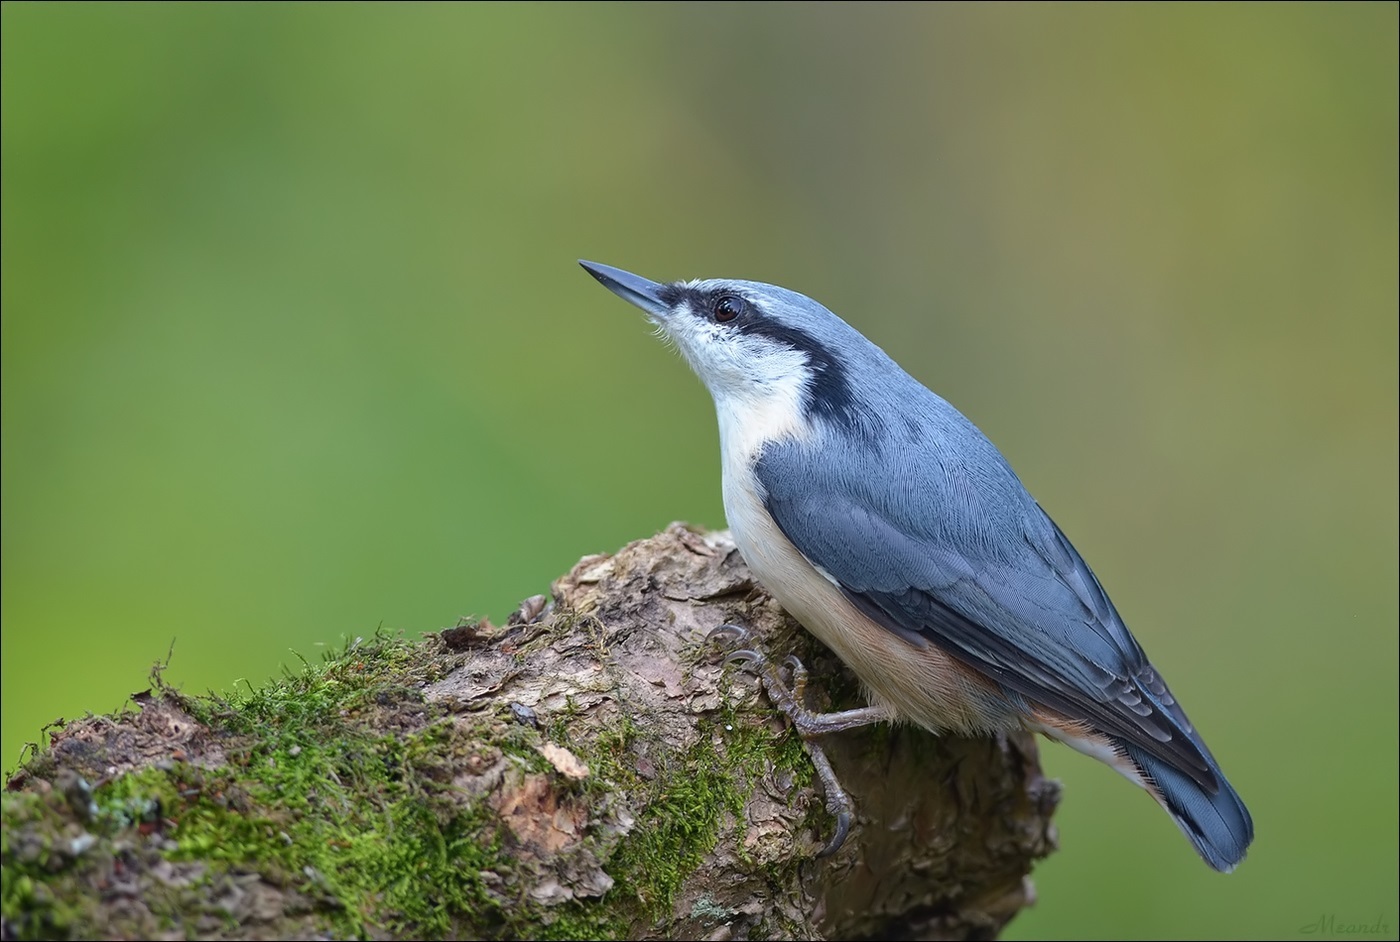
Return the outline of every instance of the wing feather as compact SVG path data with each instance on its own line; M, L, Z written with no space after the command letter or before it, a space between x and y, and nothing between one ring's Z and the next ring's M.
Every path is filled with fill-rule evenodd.
M1087 564L987 442L996 461L989 472L985 453L975 480L965 467L941 462L912 443L876 476L836 460L829 448L818 462L799 444L766 447L755 469L768 509L783 532L807 559L835 579L849 599L876 622L902 636L926 639L1029 701L1129 743L1182 771L1212 794L1219 786L1216 772L1185 715L1124 624Z

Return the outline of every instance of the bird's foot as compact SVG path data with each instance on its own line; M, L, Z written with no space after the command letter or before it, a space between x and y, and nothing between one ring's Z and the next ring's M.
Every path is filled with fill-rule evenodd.
M815 713L807 709L804 702L808 675L806 668L796 656L786 657L780 666L787 669L791 681L784 678L781 669L770 662L766 655L753 648L743 648L726 655L725 665L740 664L759 678L769 699L794 724L823 786L827 809L836 819L836 831L826 845L816 856L821 859L835 853L843 844L849 832L853 814L852 801L840 783L822 746L816 741L816 737L829 733L855 728L888 719L886 712L876 706L833 713ZM741 626L729 624L715 629L709 639L728 646L746 640L750 633Z

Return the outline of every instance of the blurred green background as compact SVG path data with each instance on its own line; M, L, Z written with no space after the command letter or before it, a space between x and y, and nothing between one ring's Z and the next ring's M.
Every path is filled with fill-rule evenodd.
M3 26L3 754L8 769L49 720L118 708L177 638L168 677L194 691L252 683L378 625L417 634L474 613L499 619L586 553L612 550L678 519L723 526L714 420L704 389L631 310L576 267L580 255L661 279L724 275L776 282L810 294L845 316L983 426L1090 561L1255 812L1259 840L1235 876L1210 873L1159 809L1107 769L1049 745L1044 762L1066 785L1059 851L1035 873L1041 901L1012 925L1010 937L1297 937L1322 920L1397 930L1397 5L1095 6L5 5Z

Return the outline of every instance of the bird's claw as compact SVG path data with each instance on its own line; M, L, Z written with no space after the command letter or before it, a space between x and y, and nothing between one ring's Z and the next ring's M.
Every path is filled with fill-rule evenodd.
M742 626L731 623L721 625L710 631L706 641L727 646L746 639L750 632Z
M740 665L745 669L757 673L763 670L766 665L766 657L760 652L750 649L744 649L732 652L725 657L723 662L724 666Z
M807 670L800 660L794 655L788 655L783 663L790 673L790 686L792 699L800 707L804 706L808 674Z
M816 855L818 859L830 856L842 847L849 833L853 817L853 804L837 778L824 749L816 739L816 718L804 705L808 676L807 669L795 655L788 655L780 666L788 671L788 679L784 679L780 669L773 666L762 652L752 648L745 648L728 653L722 662L726 666L735 665L758 676L769 699L792 723L802 741L822 785L826 798L826 808L836 819L835 831L826 844ZM723 625L709 633L709 640L731 644L747 638L749 631L737 625Z
M835 831L823 849L815 855L818 860L835 854L843 845L849 833L852 819L852 814L848 807L834 812L836 819ZM843 791L841 796L845 797Z

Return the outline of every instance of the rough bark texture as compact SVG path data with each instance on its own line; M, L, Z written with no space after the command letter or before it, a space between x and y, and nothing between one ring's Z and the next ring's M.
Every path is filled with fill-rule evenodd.
M514 937L533 938L992 938L1031 898L1029 867L1052 849L1057 786L1042 777L1030 737L964 740L884 725L827 737L828 754L857 806L857 823L843 850L827 860L812 859L834 827L801 743L763 698L753 677L729 667L706 635L724 622L743 623L775 658L796 652L811 669L810 705L820 710L862 703L850 674L757 588L725 533L698 533L679 525L610 556L587 557L555 584L552 603L532 599L503 627L464 625L416 643L377 638L235 702L186 698L158 684L130 713L72 723L11 780L4 804L4 937L148 938Z

